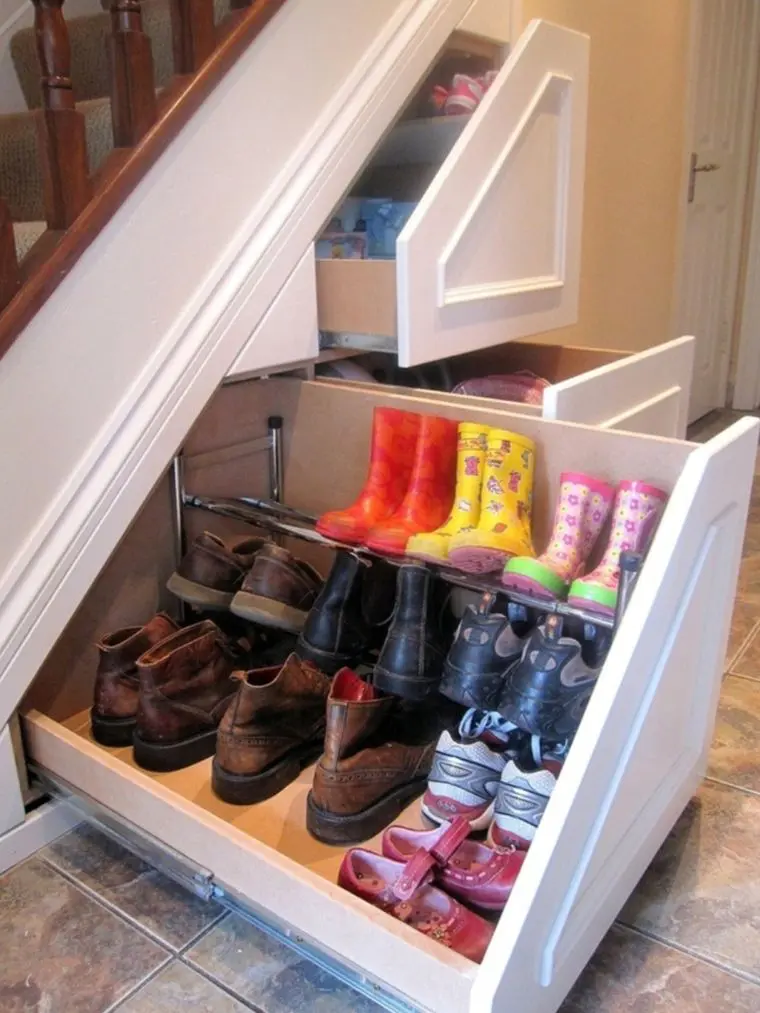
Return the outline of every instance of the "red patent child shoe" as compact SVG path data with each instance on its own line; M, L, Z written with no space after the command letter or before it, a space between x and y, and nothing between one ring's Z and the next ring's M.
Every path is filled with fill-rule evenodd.
M476 962L481 962L494 930L492 925L459 903L443 891L431 885L435 860L429 853L419 850L409 862L401 863L362 849L350 849L343 858L337 879L340 886L462 955Z
M384 856L398 862L407 862L420 850L430 855L435 864L433 871L436 882L447 891L470 905L489 911L502 910L507 902L525 857L525 852L513 850L501 852L467 838L471 830L468 820L458 816L454 821L430 831L417 831L398 826L390 827L383 836L382 846Z

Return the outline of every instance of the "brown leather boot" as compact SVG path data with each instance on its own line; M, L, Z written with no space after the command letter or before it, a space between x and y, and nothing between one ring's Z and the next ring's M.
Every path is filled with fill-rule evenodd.
M226 712L219 729L212 776L212 788L219 797L232 804L253 804L275 795L298 776L301 770L321 754L324 737L326 704L331 680L310 663L302 661L292 653L281 668L264 668L235 674L240 680L236 699Z
M226 637L213 622L205 620L177 632L144 654L139 660L140 695L136 729L133 740L135 762L147 769L159 771L175 770L195 763L213 754L218 724L237 691L238 683L230 678L233 671L243 666L246 660L241 648Z
M139 686L137 660L146 651L178 630L178 626L166 614L157 614L145 625L122 628L105 635L96 645L99 656L94 689L94 704L91 710L91 731L96 741L107 746L131 746L138 708Z
M180 599L198 608L208 610L226 610L254 562L257 552L267 543L266 539L254 537L242 538L228 544L211 532L204 532L196 538L167 582L167 588Z
M323 578L310 564L297 558L285 548L271 543L263 547L257 554L251 569L229 607L233 614L262 625L297 633L301 631L309 612L323 585Z
M324 752L315 769L313 785L307 801L307 829L319 840L332 844L351 844L369 839L393 821L409 802L424 790L435 751L435 725L420 711L407 713L395 698L379 696L374 687L365 683L350 669L342 669L335 677L328 701Z

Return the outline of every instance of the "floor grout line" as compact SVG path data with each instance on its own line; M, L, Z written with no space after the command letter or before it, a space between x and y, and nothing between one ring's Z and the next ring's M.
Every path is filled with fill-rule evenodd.
M652 941L718 969L734 977L760 987L760 974L754 975L750 972L733 966L716 957L699 950L695 950L685 945L661 935L653 930L648 930L616 919L615 926L645 939Z
M188 950L199 942L221 922L230 912L223 908L217 916L207 925L188 941L178 949L176 955L181 958L185 955Z
M760 619L757 619L747 635L734 653L729 662L728 658L724 664L724 671L731 674L731 667L738 662L748 648L752 639L760 627Z
M728 671L723 674L725 678L729 677L754 683L760 682L760 676L756 677L742 673Z
M178 957L180 962L192 970L198 973L212 984L243 1005L254 1013L267 1013L263 1009L239 993L235 991L232 987L185 955Z
M124 995L104 1009L101 1013L113 1013L131 999L143 988L156 978L173 963L177 962L174 954L167 954L167 958L156 968L143 977L138 984L134 986Z
M109 900L92 887L84 883L68 870L60 867L49 857L39 854L37 858L108 911L139 931L153 942L174 956L178 956L186 944L176 946L142 923ZM223 912L214 919L214 925L223 917L225 912ZM205 930L205 928L195 935L192 941L196 940Z
M760 791L742 786L726 780L709 775L704 776L703 781L713 783L726 788L734 790L750 797L760 798Z

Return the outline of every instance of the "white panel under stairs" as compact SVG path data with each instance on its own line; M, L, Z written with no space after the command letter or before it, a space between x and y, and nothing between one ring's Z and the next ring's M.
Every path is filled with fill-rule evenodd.
M3 464L3 522L0 528L0 728L4 725L45 656L195 420L348 187L470 6L469 0L288 0L109 222L0 363L0 458Z
M512 919L502 919L474 989L471 1009L508 1009L513 995L532 995L531 1013L555 1013L590 953L635 886L665 836L696 789L704 771L720 687L730 611L721 604L733 601L757 445L757 423L747 418L691 455L671 497L631 603L614 641L562 774L563 792L553 795L510 900ZM500 975L506 955L506 972Z

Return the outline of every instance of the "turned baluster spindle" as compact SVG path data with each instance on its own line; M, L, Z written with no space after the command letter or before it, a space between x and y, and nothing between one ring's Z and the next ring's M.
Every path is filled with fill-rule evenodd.
M143 30L140 0L112 0L110 5L112 32L109 40L112 72L112 116L115 146L120 147L134 147L156 121L157 117L153 59L150 40Z
M9 303L16 293L20 285L20 276L16 252L14 232L10 213L6 202L0 198L0 309L2 309Z
M170 0L170 7L172 30L174 69L176 74L191 74L197 72L214 51L216 44L216 31L214 21L214 0Z
M51 229L66 229L76 218L91 198L84 119L75 106L71 77L71 59L69 39L62 9L63 0L33 0L35 11L35 29L41 76L43 106L38 115L38 128L43 160L43 182L47 222Z

